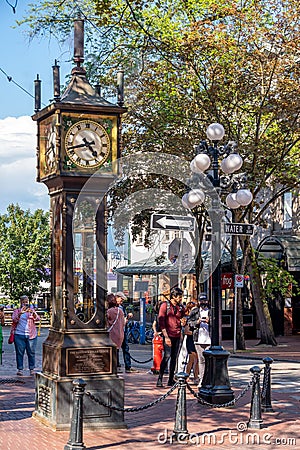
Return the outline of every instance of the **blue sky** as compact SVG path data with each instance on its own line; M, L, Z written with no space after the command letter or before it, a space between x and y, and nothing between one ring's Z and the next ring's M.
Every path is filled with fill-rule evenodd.
M59 47L57 43L54 39L36 39L30 42L25 34L26 26L23 26L13 29L16 20L20 20L25 14L27 1L19 1L16 8L16 13L14 14L12 9L5 0L0 0L0 37L1 59L0 66L5 73L13 78L13 80L33 95L34 91L34 80L38 73L42 82L42 102L46 105L53 96L52 67L56 58L60 61L62 76L61 75L62 82L64 74L69 73L72 66L73 42L73 36L70 36L70 40L66 43L64 48ZM0 115L0 119L10 116L17 117L23 115L32 115L34 111L34 100L26 93L12 82L9 82L4 74L0 71L0 88L1 94ZM10 3L14 4L15 0L11 0Z
M24 15L28 1L21 0L17 3L15 15L6 0L0 0L0 94L0 214L3 214L10 203L18 203L22 208L34 210L38 208L48 209L49 201L46 187L42 184L36 182L36 123L32 121L31 116L34 112L34 99L28 94L23 89L34 95L34 81L38 73L42 83L42 104L47 105L53 96L52 65L57 58L61 67L61 83L63 83L64 76L70 72L72 67L73 45L73 35L65 44L64 48L59 47L55 40L39 39L29 43L25 33L25 27L12 28L16 20L20 20ZM11 4L15 6L15 0L9 0ZM7 76L12 77L12 81L8 81ZM18 87L15 82L23 88Z

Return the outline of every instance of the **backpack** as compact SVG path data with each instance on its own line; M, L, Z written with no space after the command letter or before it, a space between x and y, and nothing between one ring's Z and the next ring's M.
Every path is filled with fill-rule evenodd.
M154 322L155 328L158 333L161 333L162 331L159 326L158 318L159 312L161 305L165 302L161 302L161 303L158 309L158 313L155 315ZM166 313L167 315L170 310L170 301L168 300L166 300L167 304L167 308Z

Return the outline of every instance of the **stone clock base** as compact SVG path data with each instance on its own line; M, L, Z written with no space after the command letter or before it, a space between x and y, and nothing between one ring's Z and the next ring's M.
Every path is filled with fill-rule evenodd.
M35 410L33 417L55 430L69 430L73 411L73 381L80 378L86 383L85 392L89 392L105 404L124 409L124 380L117 375L117 351L116 347L109 338L109 334L103 330L75 330L61 331L50 329L49 334L43 345L43 357L42 372L36 373L36 391ZM85 429L106 428L126 428L123 411L116 411L97 403L84 393L83 398L83 425Z
M57 379L49 375L45 375L42 373L36 373L36 402L33 417L54 430L60 431L69 430L71 422L73 407L73 379L67 378ZM126 428L123 412L113 410L97 403L84 394L83 399L83 429L112 428ZM106 404L122 408L124 407L124 380L114 375L91 377L83 376L82 378L86 383L85 392L89 391L94 396Z

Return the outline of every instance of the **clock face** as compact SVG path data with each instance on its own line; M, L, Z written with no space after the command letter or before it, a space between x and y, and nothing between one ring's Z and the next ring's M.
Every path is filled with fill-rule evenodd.
M71 161L79 167L88 168L95 168L101 166L106 160L109 155L110 149L110 139L105 129L98 123L94 121L86 119L75 123L69 129L66 135L65 142L65 146L66 152Z

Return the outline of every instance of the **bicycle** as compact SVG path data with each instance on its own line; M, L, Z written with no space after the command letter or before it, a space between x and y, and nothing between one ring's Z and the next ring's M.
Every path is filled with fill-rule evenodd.
M138 344L140 341L140 325L138 321L129 321L127 325L127 342L133 344ZM152 341L154 337L154 332L152 328L152 324L146 324L145 335L145 341L148 343L152 343Z
M154 336L154 332L152 326L152 324L148 325L146 325L145 335L145 339L147 343L152 343Z
M127 325L127 342L132 344L136 344L139 343L140 337L140 325L138 321L129 321Z

